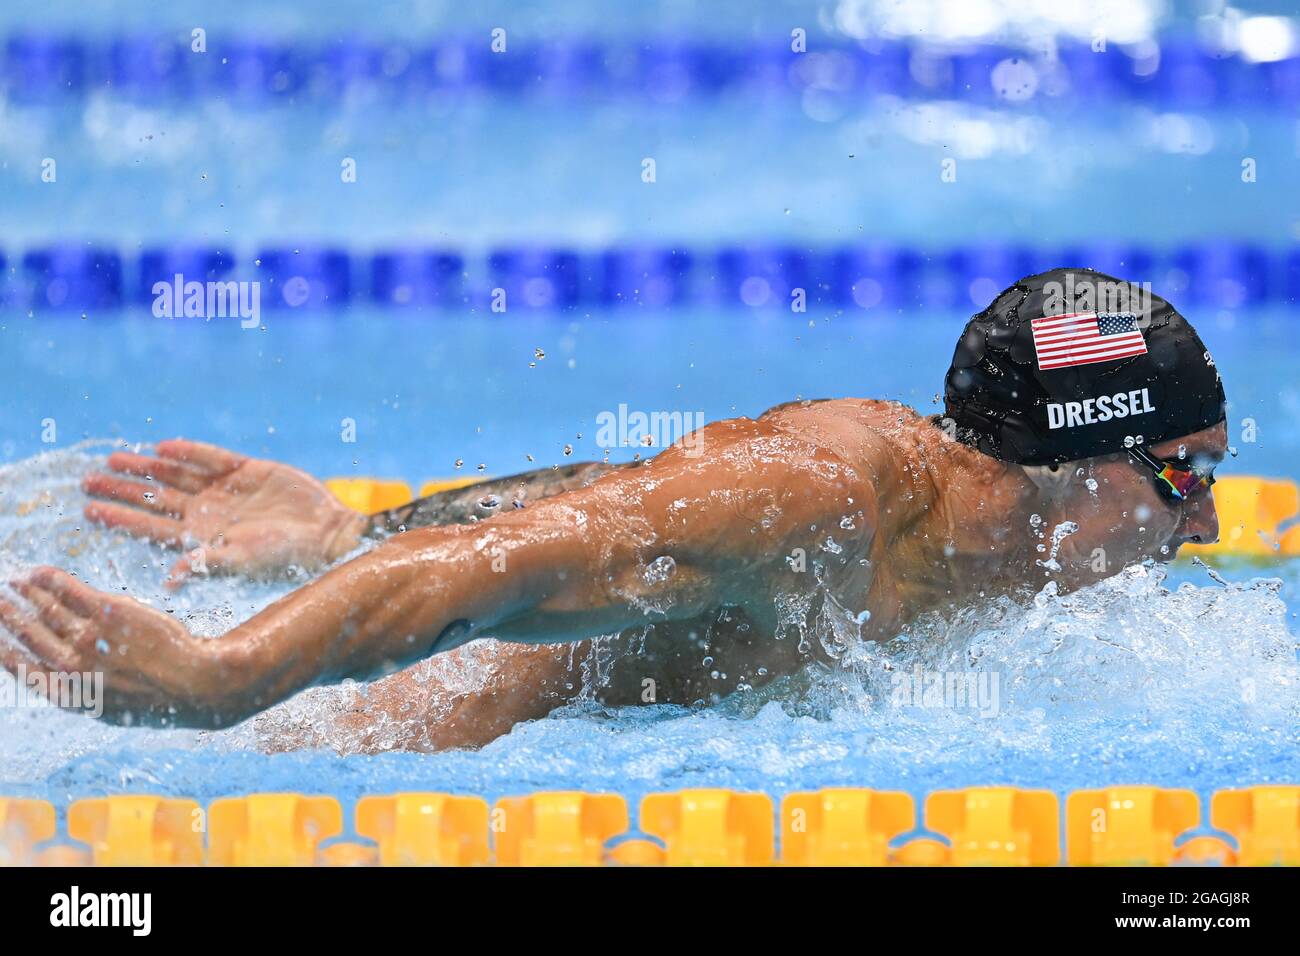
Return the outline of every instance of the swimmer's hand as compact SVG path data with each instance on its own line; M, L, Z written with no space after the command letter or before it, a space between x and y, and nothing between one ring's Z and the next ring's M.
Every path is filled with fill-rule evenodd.
M178 589L192 573L235 573L253 576L268 575L294 565L313 571L356 548L365 527L365 518L343 505L316 478L285 464L247 457L216 446L178 438L157 443L157 458L121 451L110 455L107 466L118 474L92 473L82 481L86 493L108 501L93 501L84 508L87 520L171 547L188 549L171 570L164 586ZM121 475L135 476L144 480L129 480Z
M18 640L18 645L0 638L0 665L46 695L57 690L50 702L120 723L179 723L190 726L218 726L230 722L223 702L230 688L220 656L220 642L195 637L176 619L126 596L101 593L63 571L42 566L10 584L32 606L29 611L0 596L0 626ZM63 699L76 675L81 675L74 700Z

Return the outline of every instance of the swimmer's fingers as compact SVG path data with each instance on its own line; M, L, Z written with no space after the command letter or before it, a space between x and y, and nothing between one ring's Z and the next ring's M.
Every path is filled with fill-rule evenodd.
M195 572L192 562L192 554L186 554L173 565L163 583L165 589L171 591L179 590Z
M14 635L22 644L15 644L0 640L0 667L23 679L26 687L44 685L46 699L70 710L85 712L89 705L87 699L78 694L75 704L49 697L49 690L60 686L60 678L65 675L102 673L99 663L91 655L91 650L84 647L93 631L88 630L78 638L84 648L79 653L72 643L63 643L51 630L7 600L0 598L0 626ZM139 702L149 691L137 681L116 674L103 694L104 716L117 721L119 714L133 715Z
M82 480L82 489L87 494L143 508L147 510L179 518L184 517L191 498L189 494L169 488L160 484L147 484L128 480L104 473L91 473Z
M16 677L20 675L27 676L38 675L43 677L46 673L45 668L38 659L23 647L0 639L0 666ZM0 598L0 605L6 603Z
M14 590L24 597L35 610L38 619L59 637L75 643L85 638L88 628L87 621L62 602L51 592L29 580L18 579L10 582Z
M0 640L0 667L8 671L22 681L19 691L25 691L33 686L45 688L41 693L50 701L49 690L61 686L60 676L70 672L73 668L65 667L60 670L52 669L48 661L44 661L24 647L6 642ZM22 613L0 598L0 618ZM79 705L68 709L85 710Z
M101 593L58 568L38 567L12 585L33 607L31 612L0 596L0 628L11 632L20 647L0 643L0 661L8 670L26 666L29 674L90 676L102 690L91 703L104 705L92 714L111 720L136 719L146 715L174 716L174 702L181 699L185 687L169 681L193 662L195 643L183 626L157 611L122 596ZM79 694L75 702L51 698L51 702L71 710L86 710L86 699ZM50 680L48 688L59 686Z
M27 581L49 592L71 611L79 617L90 619L96 618L102 614L106 605L111 602L111 598L70 574L60 569L50 566L40 566L31 571L27 576Z
M204 489L218 476L184 462L163 458L155 458L130 452L119 451L110 454L107 464L111 470L130 475L148 478L184 492L195 493Z
M75 658L67 644L34 614L24 611L8 600L0 598L0 624L16 638L38 660L38 669L73 670L71 665Z
M226 572L237 568L234 550L225 546L195 548L176 561L164 582L164 588L173 592L182 587L191 576Z
M122 530L133 536L147 538L163 545L174 547L182 546L185 540L182 523L177 520L117 504L96 502L86 504L84 511L87 520L103 526Z
M159 455L165 458L184 463L214 477L227 474L244 464L246 457L218 446L206 443L177 438L159 442L156 447Z

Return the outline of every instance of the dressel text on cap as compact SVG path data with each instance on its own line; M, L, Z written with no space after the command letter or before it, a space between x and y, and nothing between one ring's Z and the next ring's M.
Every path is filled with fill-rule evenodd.
M1047 407L1049 428L1078 427L1105 422L1115 418L1123 418L1151 413L1156 410L1151 402L1147 387L1127 392L1122 392L1079 401L1071 401L1060 403L1048 403Z

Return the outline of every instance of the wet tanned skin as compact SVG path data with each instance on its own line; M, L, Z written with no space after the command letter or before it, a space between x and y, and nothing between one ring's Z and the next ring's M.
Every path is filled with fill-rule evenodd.
M1211 495L1172 505L1155 494L1150 475L1119 455L1067 465L1045 482L960 444L911 410L892 402L840 400L782 406L760 417L716 422L695 437L695 455L676 445L638 468L613 470L592 482L473 524L407 530L283 598L218 640L195 639L173 618L122 595L103 594L53 568L39 568L14 585L33 609L0 599L0 622L21 644L0 646L0 661L10 670L104 671L107 715L213 727L232 724L316 683L379 677L350 718L361 723L398 710L411 728L411 739L381 746L476 746L573 696L582 681L569 643L612 633L627 650L616 658L604 693L614 704L639 702L645 678L656 680L656 702L709 700L734 685L793 671L805 660L791 638L777 639L776 598L820 587L850 616L864 612L863 638L889 638L919 613L963 606L996 593L1032 594L1051 577L1062 588L1079 587L1144 557L1168 559L1182 541L1218 536ZM351 550L365 529L364 518L339 513L302 472L195 443L175 442L177 494L149 506L163 517L100 504L102 522L160 540L179 540L199 521L221 525L222 560L218 570L262 569L279 520L291 522L296 559L310 561L308 524L319 523L321 563ZM459 653L493 653L496 673L481 693L444 695L400 669L480 637L526 643L480 644ZM1227 439L1222 425L1153 448L1162 457L1222 458ZM1052 530L1067 520L1080 525L1058 548L1059 571L1042 567ZM411 699L437 696L437 724L411 717ZM95 493L132 503L132 489L102 487ZM247 468L264 469L245 492L235 487ZM807 570L796 572L786 558L804 552ZM1105 572L1095 571L1097 547L1105 550ZM715 665L702 667L702 638ZM295 507L304 492L311 496L311 508Z

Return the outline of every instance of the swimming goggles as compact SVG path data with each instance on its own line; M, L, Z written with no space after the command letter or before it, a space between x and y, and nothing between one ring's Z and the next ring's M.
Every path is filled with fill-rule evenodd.
M1126 450L1135 461L1151 469L1156 479L1154 483L1156 490L1168 501L1178 503L1198 492L1208 488L1216 481L1212 469L1183 468L1184 460L1166 460L1154 456L1141 445L1134 445Z

